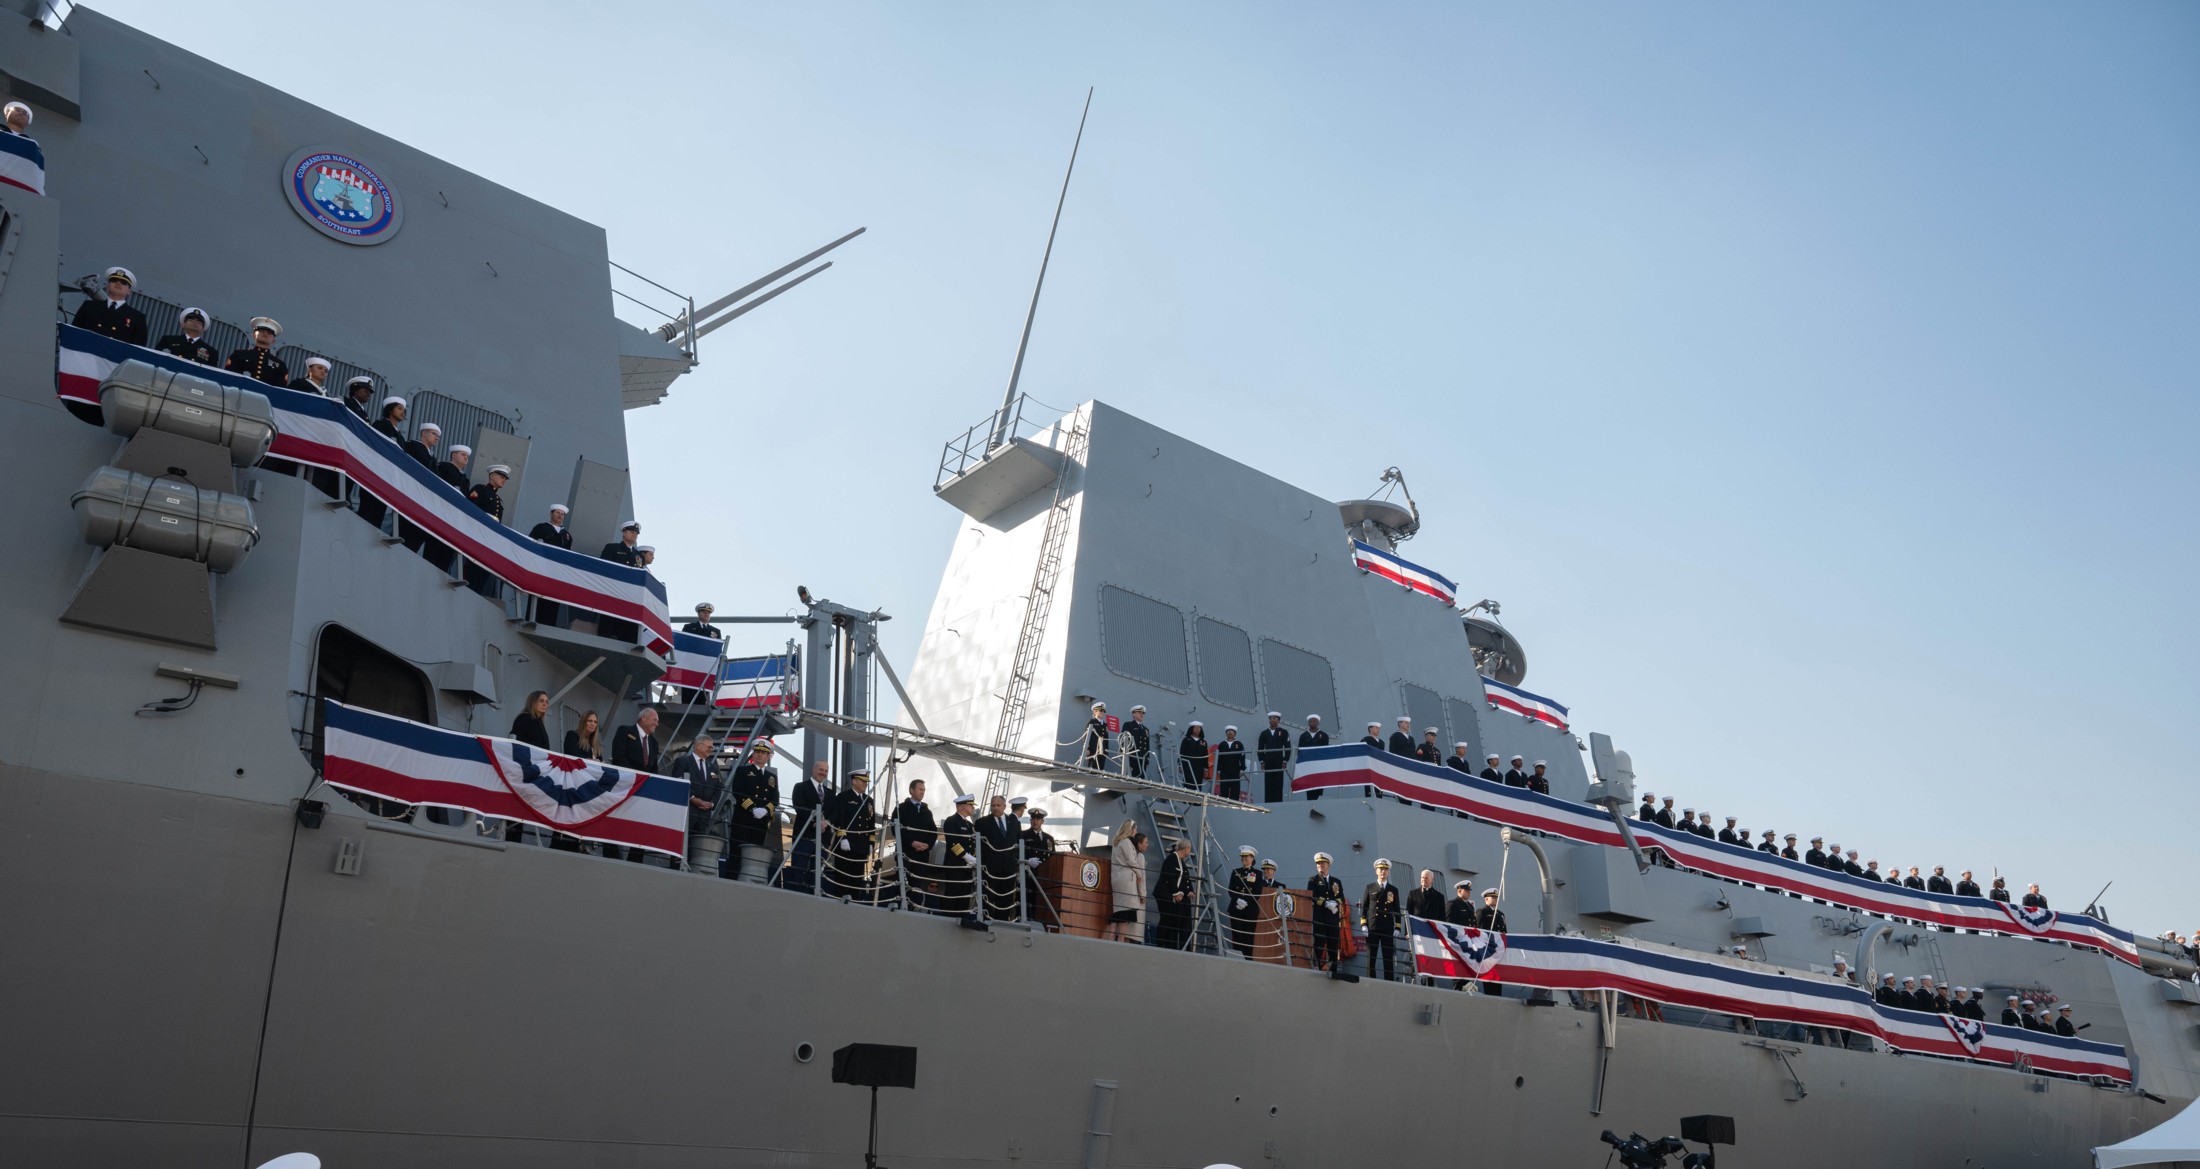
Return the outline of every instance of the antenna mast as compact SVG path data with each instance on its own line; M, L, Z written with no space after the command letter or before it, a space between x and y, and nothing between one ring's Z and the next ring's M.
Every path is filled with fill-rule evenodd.
M1093 93L1093 88L1088 86L1088 93L1061 190L1038 276L1029 306L1002 404L987 444L988 451L998 447L1007 440L1021 373L1052 248L1058 228Z

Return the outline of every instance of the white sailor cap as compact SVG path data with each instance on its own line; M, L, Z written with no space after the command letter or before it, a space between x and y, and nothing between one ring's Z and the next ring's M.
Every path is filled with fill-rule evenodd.
M2074 1009L2073 1005L2065 1003L2060 1005L2057 1009L2063 1012L2068 1012Z
M275 319L265 316L252 317L249 323L251 330L255 332L264 329L279 337L282 332L281 326Z
M1317 851L1313 858L1316 863L1333 863L1333 858L1327 852Z
M2006 996L2006 1001L2011 1002L2020 1002L2020 996L2016 994L2010 994Z
M1894 981L1896 977L1893 973L1886 973L1882 975L1881 981Z
M1223 729L1225 733L1236 733L1239 728L1233 724L1228 724Z
M1683 807L1683 813L1692 815L1695 810L1691 807Z
M121 279L135 288L135 275L128 268L117 265L110 267L104 271L103 276L105 280Z
M1028 797L1018 796L1013 798L1009 801L1010 807L1024 807L1028 805L1029 801Z
M1533 767L1547 767L1548 765L1547 761L1542 759L1537 759L1530 765Z
M432 421L428 421L420 424L417 428L417 433L424 433L432 431L440 435L441 433L441 427L436 423Z
M509 466L502 464L492 464L486 470L485 475L502 475L509 479L511 473Z
M1404 724L1410 725L1412 721L1409 715L1399 715L1394 721Z
M953 804L959 806L965 804L975 804L976 798L975 794L965 793L955 797Z
M182 320L187 320L195 316L203 323L210 323L210 316L202 309L194 306L185 308L179 318L179 325Z
M2025 999L2021 1001L2021 1006L2030 1007L2037 1005L2034 1000Z
M654 555L655 551L654 546L644 545L637 545L635 550L637 553ZM495 472L497 468L491 467L491 473Z
M1266 713L1265 717L1271 719L1281 719L1282 717L1279 711L1270 711Z
M1386 870L1392 867L1391 862L1386 858L1378 858L1374 863L1372 867L1380 870Z
M1737 823L1738 817L1730 815L1725 818L1728 823Z
M1811 843L1822 843L1824 839L1822 836L1813 836L1810 840ZM1790 838L1793 838L1793 834L1790 834Z
M1915 983L1917 980L1916 976L1912 975L1913 976L1903 976L1901 981L1905 983Z
M1471 881L1467 880L1462 880L1455 882L1454 887L1455 891L1464 891L1471 892L1472 888Z
M620 525L619 530L623 532L629 530L640 532L641 526L637 520L630 519L625 521Z
M562 503L553 503L549 508L550 514L570 514L570 509ZM697 611L714 611L714 607L707 603L696 605Z
M1846 856L1853 858L1859 855L1857 850L1851 849L1846 852Z
M10 101L4 107L0 107L0 118L11 118L18 109L23 113L26 125L30 124L33 114L31 107L20 101Z
M1495 752L1489 752L1485 757L1486 759L1494 761L1496 760L1500 760L1501 756Z
M1380 722L1371 720L1366 725L1369 730L1374 730L1380 728Z
M1973 994L1977 996L1983 996L1987 993L1985 988L1981 987L1973 987L1971 989Z
M1516 754L1511 757L1511 762L1520 762L1524 761L1524 756L1520 754Z
M401 408L407 407L406 399L400 396L393 395L384 398L381 403L381 410L386 411L393 406Z
M1309 723L1317 723L1321 720L1319 715L1310 713L1305 720Z
M304 365L307 369L318 366L325 370L332 369L332 365L328 358L317 355L306 358Z
M1242 856L1257 856L1257 849L1249 845L1243 845L1237 851L1237 855Z
M1464 749L1469 747L1470 745L1468 741L1456 741L1454 744L1455 749Z
M371 376L362 374L354 376L346 381L347 388L354 388L363 385L372 388L373 380Z
M472 452L472 448L464 444L454 444L449 450L452 456L463 455L470 455Z
M1198 720L1193 720L1188 723L1188 729L1195 728L1203 729L1203 723Z

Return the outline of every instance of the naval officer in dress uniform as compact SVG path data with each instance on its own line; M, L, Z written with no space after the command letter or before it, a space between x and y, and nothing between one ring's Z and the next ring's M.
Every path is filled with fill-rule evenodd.
M848 897L860 901L866 900L867 864L873 848L877 831L877 819L868 794L869 772L860 767L847 772L848 789L834 794L827 802L825 812L830 846L825 855L824 885L827 895Z
M74 326L135 345L144 346L148 340L148 324L144 313L126 303L134 290L135 276L125 267L113 266L104 271L105 297L88 298L71 319Z
M696 619L683 625L682 632L722 640L722 631L710 622L715 609L711 603L703 602L695 607ZM563 519L566 509L561 505L552 505L552 516L562 530ZM562 546L570 548L571 538L568 532Z
M274 386L287 387L290 378L286 364L274 354L274 343L282 331L279 323L270 316L251 317L250 326L252 343L250 347L231 351L224 365L225 369Z
M162 337L155 348L199 365L218 366L220 359L213 345L204 338L211 320L203 309L186 306L179 320L179 332Z
M1196 892L1195 876L1190 857L1191 846L1188 840L1178 839L1164 861L1154 895L1160 910L1157 942L1165 948L1188 949L1193 941L1192 925Z
M1091 704L1089 717L1080 740L1079 766L1092 770L1105 770L1107 758L1107 746L1110 735L1107 726L1107 709L1105 701L1096 701Z
M342 402L353 414L363 421L372 422L371 407L374 391L374 382L372 376L361 374L350 378L346 384L346 394Z
M1281 802L1284 793L1286 776L1292 754L1290 732L1281 725L1282 716L1276 711L1269 711L1266 716L1268 725L1258 735L1255 746L1256 756L1262 770L1264 802L1271 803Z
M769 764L774 747L769 741L759 740L751 744L748 760L736 768L729 785L728 798L735 801L731 818L731 841L735 849L728 857L726 873L728 877L741 877L741 846L769 848L775 855L774 861L767 863L767 872L776 867L776 856L781 844L777 814L780 797L776 772Z
M1130 775L1135 778L1144 778L1151 759L1151 740L1150 729L1144 721L1146 709L1143 704L1133 705L1130 711L1130 721L1122 725L1122 733L1128 738L1127 763Z
M1238 849L1240 865L1230 873L1226 885L1229 944L1246 957L1252 957L1255 928L1260 908L1259 897L1263 890L1261 872L1256 866L1257 851L1249 844Z
M1312 903L1312 946L1314 966L1318 969L1335 969L1340 955L1340 932L1345 891L1342 881L1329 873L1333 858L1326 852L1317 852L1314 856L1316 872L1306 883Z
M976 827L972 817L977 799L971 793L956 796L953 812L942 825L940 836L940 908L945 912L967 916L974 914L974 900L977 857Z
M1391 865L1387 859L1379 859L1374 864L1375 880L1365 887L1360 907L1360 919L1367 932L1368 946L1368 977L1375 978L1377 952L1382 956L1382 978L1386 981L1395 981L1395 936L1402 922L1402 908L1399 890L1389 880Z

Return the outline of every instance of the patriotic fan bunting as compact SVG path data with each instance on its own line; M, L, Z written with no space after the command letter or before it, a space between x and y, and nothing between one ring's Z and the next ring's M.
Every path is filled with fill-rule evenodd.
M2044 935L2051 931L2056 921L2056 914L2050 909L2043 907L2033 908L2005 902L1997 902L2013 921L2027 932L2037 935Z
M1642 847L1664 852L1675 864L1724 879L1794 894L1862 912L1961 929L2040 937L2096 948L2136 966L2140 960L2132 934L2088 916L2034 911L2031 922L2016 917L2023 908L1982 898L1933 893L1852 877L1650 823L1632 821L1629 827ZM1372 787L1407 801L1459 812L1486 822L1544 833L1580 843L1625 847L1616 825L1602 809L1481 779L1459 771L1356 744L1301 749L1293 766L1292 792Z
M507 788L530 806L541 820L565 828L583 826L615 810L638 790L640 776L635 772L618 770L596 761L550 753L514 740L479 739Z
M1474 933L1448 923L1409 918L1416 973L1438 978L1483 978L1504 984L1564 991L1610 991L1667 1005L1720 1013L1763 1022L1829 1028L1873 1036L1897 1050L2011 1066L2019 1063L2043 1071L2129 1083L2133 1076L2127 1052L2120 1046L1918 1011L1880 1007L1864 990L1830 979L1791 974L1772 966L1715 960L1664 949L1579 938L1529 934L1489 935L1487 962L1470 962L1464 935Z

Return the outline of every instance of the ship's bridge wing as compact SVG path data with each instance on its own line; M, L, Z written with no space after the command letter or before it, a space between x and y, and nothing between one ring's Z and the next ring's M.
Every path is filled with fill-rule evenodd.
M990 772L995 771L1041 779L1063 787L1092 792L1141 791L1178 801L1203 804L1220 809L1268 812L1263 806L1201 793L1178 785L1085 768L917 730L805 708L798 713L799 728L862 746L897 751Z

